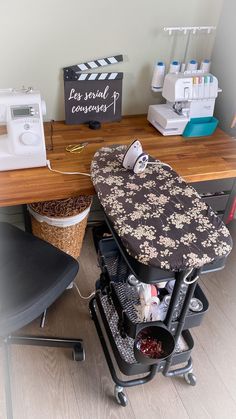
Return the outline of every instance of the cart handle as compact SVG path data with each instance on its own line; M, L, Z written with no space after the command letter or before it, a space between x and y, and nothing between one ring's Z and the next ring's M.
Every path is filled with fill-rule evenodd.
M189 272L187 272L183 280L183 281L186 285L190 285L197 281L199 277L200 276L196 273L195 277L194 275L192 279L188 280L188 277L192 274L193 270L193 268L191 268Z

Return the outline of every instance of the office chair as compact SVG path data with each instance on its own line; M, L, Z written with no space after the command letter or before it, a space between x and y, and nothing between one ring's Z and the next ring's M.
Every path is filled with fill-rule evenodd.
M13 419L11 396L10 369L10 360L9 345L14 344L21 344L45 346L73 347L73 358L76 360L84 360L84 353L82 339L72 339L44 337L11 335L16 331L25 326L42 314L63 292L74 279L78 271L79 267L78 262L70 256L46 242L7 223L0 222L0 340L2 344L4 356L5 387L6 397L7 419Z

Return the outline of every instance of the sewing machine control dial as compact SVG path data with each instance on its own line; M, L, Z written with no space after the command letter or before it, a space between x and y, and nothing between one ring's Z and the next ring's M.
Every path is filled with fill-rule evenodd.
M25 132L20 135L20 139L21 143L28 146L31 145L33 146L38 144L39 140L39 136L36 134L32 132L26 131L28 132Z

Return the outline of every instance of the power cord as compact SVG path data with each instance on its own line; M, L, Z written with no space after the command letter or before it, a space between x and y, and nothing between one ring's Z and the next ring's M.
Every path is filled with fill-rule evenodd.
M91 174L80 172L64 172L57 170L51 168L51 165L50 160L46 160L47 166L50 171L62 174L72 175L75 174L82 175L86 176L91 177Z
M166 166L170 168L171 170L172 168L169 164L165 163L164 163L159 160L160 161L149 162L146 164L150 164L157 165Z
M93 292L88 296L83 296L80 291L77 285L77 284L74 283L74 285L80 297L81 298L85 300L86 300L90 299L94 294L95 296L95 292Z
M87 173L77 172L64 172L52 169L51 166L50 160L48 160L46 161L48 169L53 172L64 174L77 174L86 176L91 177L91 175ZM95 292L93 292L88 296L83 296L80 291L77 285L74 282L74 285L80 297L81 298L86 300L90 299L94 294L95 296Z

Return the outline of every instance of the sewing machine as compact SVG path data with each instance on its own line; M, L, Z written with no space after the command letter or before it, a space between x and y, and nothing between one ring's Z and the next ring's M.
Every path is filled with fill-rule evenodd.
M22 90L8 89L0 89L0 124L5 125L7 133L0 134L0 171L34 167L46 166L46 151L42 117L46 112L45 102L42 100L39 92L31 88Z
M165 77L162 92L162 96L167 100L166 104L150 105L147 119L153 126L165 136L172 135L196 136L209 135L213 133L218 123L217 119L213 117L215 101L219 91L218 86L218 81L216 77L209 73L204 73L200 70L196 70L195 72L187 71L183 73L168 73Z

